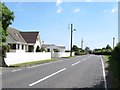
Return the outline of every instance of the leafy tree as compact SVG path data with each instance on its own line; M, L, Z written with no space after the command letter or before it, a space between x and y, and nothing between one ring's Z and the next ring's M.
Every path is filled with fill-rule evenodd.
M117 61L117 63L118 61L120 65L120 44L119 42L115 48L114 48L112 52L112 56L113 60Z
M75 55L80 55L80 49L75 45L73 45L72 51L76 52L75 53Z
M8 26L12 24L12 21L14 21L14 13L12 11L11 12L9 8L5 6L5 4L0 2L0 33L2 37L1 39L0 37L0 47L2 47L2 62L1 62L3 66L6 66L4 59L5 54L6 50L5 46L6 47L4 44L6 42L7 30L8 27L10 27Z
M87 47L86 46L85 51L89 52L87 51L90 51L90 49L91 48Z
M79 48L75 45L74 44L72 50L75 51L79 51Z
M106 49L108 49L112 50L112 49L109 44L108 46L107 44Z

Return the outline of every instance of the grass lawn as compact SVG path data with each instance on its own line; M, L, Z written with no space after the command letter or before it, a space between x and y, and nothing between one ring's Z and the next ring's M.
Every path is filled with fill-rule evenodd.
M46 63L58 60L57 58L51 58L53 59L41 60L30 62L23 63L10 65L10 67L23 67L30 66L38 64Z

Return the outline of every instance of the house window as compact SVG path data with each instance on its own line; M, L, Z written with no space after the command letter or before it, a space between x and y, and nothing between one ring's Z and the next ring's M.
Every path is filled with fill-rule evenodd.
M18 44L17 49L21 48L20 47L20 44Z
M50 52L50 49L48 47L47 52Z
M16 49L16 44L7 44L10 45L10 49Z
M24 50L24 45L22 45L22 50Z

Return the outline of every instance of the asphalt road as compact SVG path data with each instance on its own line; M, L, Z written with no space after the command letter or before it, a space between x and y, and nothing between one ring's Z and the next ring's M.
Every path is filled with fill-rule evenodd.
M60 59L60 60L48 63L37 65L21 68L5 68L3 69L2 78L2 88L107 88L106 83L105 75L104 71L104 67L101 56L90 55L86 55L84 56L80 56L72 58L66 59Z

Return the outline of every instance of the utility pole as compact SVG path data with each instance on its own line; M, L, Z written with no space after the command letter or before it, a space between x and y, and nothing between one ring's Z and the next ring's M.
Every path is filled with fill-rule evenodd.
M70 57L72 57L72 40L73 28L73 24L71 24L71 43L70 47L71 47L70 53Z
M73 29L73 25L72 23L71 25L71 40L70 49L71 47L70 53L70 57L72 57L72 50L73 52L72 47L72 42L73 34L73 30L75 31L77 30Z
M81 44L81 49L83 49L83 39L82 37Z
M113 37L113 49L115 45L115 37Z

